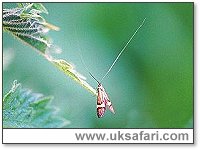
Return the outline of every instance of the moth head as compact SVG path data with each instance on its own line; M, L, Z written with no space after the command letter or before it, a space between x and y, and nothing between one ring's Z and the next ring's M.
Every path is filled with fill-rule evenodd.
M102 84L100 82L98 85L98 88L101 88L102 86Z
M104 91L104 89L101 83L99 83L97 89L97 91Z

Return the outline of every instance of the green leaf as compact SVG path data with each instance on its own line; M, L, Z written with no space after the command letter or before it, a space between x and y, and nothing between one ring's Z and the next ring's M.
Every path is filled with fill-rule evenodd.
M42 12L48 14L48 12L46 8L40 3L34 3L32 7L33 8Z
M42 4L34 3L30 4L30 3L22 3L17 5L21 7L10 9L3 9L3 29L24 42L25 43L31 46L36 49L43 54L50 48L51 44L46 32L51 29L54 30L58 30L59 28L46 22L44 18L40 15L41 12L48 13L46 9Z
M3 128L60 128L65 126L69 124L69 121L57 115L56 111L57 109L49 104L52 99L52 97L45 97L41 94L36 93L32 93L30 90L21 88L21 85L15 81L14 80L11 90L4 96L3 101Z
M96 90L91 87L85 80L85 78L74 69L72 65L68 63L64 60L60 59L54 59L50 60L53 64L68 76L70 77L77 82L86 89L92 93L92 94L97 95L97 94Z
M50 29L55 30L59 30L59 28L53 25L46 22L44 18L39 14L42 13L48 13L46 9L42 4L38 3L18 3L18 7L17 8L9 9L3 9L3 27L4 31L6 31L10 33L15 37L19 39L24 43L29 45L34 48L45 58L52 63L59 69L78 83L90 92L95 95L96 95L96 90L91 87L82 77L67 61L59 59L55 59L49 54L50 50L54 50L54 46L50 41L50 39L46 34Z
M24 8L26 10L30 8L31 9L39 10L37 11L40 13L44 13L48 14L48 12L46 8L40 3L17 3L17 6L20 8Z
M23 6L24 8L23 3L17 3L17 5L19 8L23 8Z

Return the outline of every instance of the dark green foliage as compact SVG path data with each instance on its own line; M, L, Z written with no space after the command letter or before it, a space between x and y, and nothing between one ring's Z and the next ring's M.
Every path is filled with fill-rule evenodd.
M50 101L52 100L52 97L45 97L40 94L36 93L32 93L30 90L21 88L21 85L15 81L14 81L13 85L10 91L4 96L3 101L3 127L6 128L58 128L66 126L70 122L56 114L56 108L50 105Z
M48 24L45 20L41 15L41 13L48 13L44 6L42 4L38 3L20 3L17 8L9 9L3 9L3 28L4 30L9 32L15 36L16 37L20 39L24 42L35 48L44 54L48 47L49 49L51 44L49 41L46 35L44 34L50 29L58 30L57 29L57 28L52 25Z

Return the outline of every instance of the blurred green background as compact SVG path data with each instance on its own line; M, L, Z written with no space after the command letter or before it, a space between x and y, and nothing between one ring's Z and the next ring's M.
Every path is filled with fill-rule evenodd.
M59 113L72 123L66 128L189 128L193 127L193 3L43 3L49 12L49 15L43 15L46 20L50 23L60 27L60 32L51 31L47 34L52 38L54 44L64 51L60 54L55 54L56 58L62 58L72 63L81 74L85 76L91 85L96 88L97 84L88 74L80 60L79 51L81 51L85 62L91 72L99 79L103 76L119 52L145 17L147 18L145 24L135 37L107 77L103 82L104 87L107 91L117 114L114 115L108 110L103 118L99 119L96 116L96 98L70 78L66 78L64 74L47 61L34 50L28 46L15 39L7 33L3 33L3 54L8 54L12 56L12 60L9 66L3 69L3 95L11 88L13 80L17 79L26 88L30 88L34 92L42 93L47 96L51 95L55 97L52 103L60 109ZM3 3L3 8L11 8L16 7L16 3Z

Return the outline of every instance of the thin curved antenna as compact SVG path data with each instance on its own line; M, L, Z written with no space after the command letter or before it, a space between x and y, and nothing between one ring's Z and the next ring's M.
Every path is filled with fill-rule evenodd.
M100 84L100 83L89 70L84 61L80 52L79 50L79 56L80 54L81 61L84 66L84 67L92 78L99 84Z
M99 84L101 83L93 76L91 72L88 71L91 77Z
M100 84L103 80L108 74L110 72L117 61L128 45L139 30L144 24L144 23L146 19L145 17L143 21L138 28L136 30L129 40L120 52L116 58L113 62L112 64L106 73L102 78L100 81Z
M89 71L88 67L86 66L85 61L83 59L80 49L79 40L78 40L78 54L79 54L82 64L84 65L84 68L86 69L90 76L92 77L97 83L100 84L100 82L94 77L94 75ZM77 35L77 33L75 29L76 35ZM78 36L77 36L78 37ZM77 39L78 39L78 38Z

